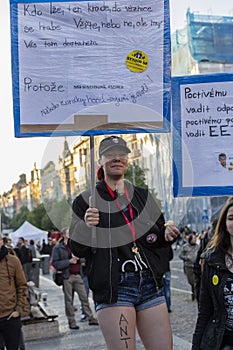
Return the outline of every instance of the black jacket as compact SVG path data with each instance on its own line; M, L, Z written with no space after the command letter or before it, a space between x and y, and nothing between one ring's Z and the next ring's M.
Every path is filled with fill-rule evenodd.
M70 275L69 270L70 264L69 259L72 257L69 257L69 254L64 244L64 238L62 238L54 247L52 251L51 262L53 267L57 270L61 270L63 275L64 280L65 279L68 279Z
M224 287L226 280L230 275L230 273L226 267L225 262L225 257L223 253L216 249L212 249L206 251L202 256L205 260L204 265L204 269L202 274L200 296L198 317L195 330L193 337L193 341L192 350L220 350L225 330L225 326L227 314L224 304Z
M118 251L117 247L126 244L131 244L132 240L131 232L116 204L116 200L111 197L103 181L96 185L96 206L100 212L100 221L96 229L96 234L90 227L89 229L83 219L88 206L90 191L85 191L74 200L72 208L73 212L70 230L70 235L71 241L70 246L73 254L81 258L84 257L86 260L89 285L93 293L93 297L96 302L103 303L114 303L117 301L118 267ZM133 186L126 181L126 184L133 209L135 228L138 246L143 253L157 283L158 287L162 287L162 276L165 271L160 265L161 255L156 253L156 248L172 244L165 241L164 234L165 230L164 223L164 218L160 210L148 190ZM150 241L150 234L156 239L154 243Z

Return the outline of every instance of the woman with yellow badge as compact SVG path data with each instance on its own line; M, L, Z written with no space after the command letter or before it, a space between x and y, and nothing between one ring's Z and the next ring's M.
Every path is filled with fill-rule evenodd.
M197 320L192 344L192 350L233 350L233 196L227 200L220 214L214 234L207 249L202 255L204 259L204 266L201 284L198 319Z

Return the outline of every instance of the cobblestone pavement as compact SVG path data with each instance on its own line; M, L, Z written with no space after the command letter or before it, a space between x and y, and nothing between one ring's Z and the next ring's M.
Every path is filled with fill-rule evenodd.
M53 308L55 312L59 315L58 319L59 325L59 333L57 337L47 338L46 334L42 334L40 339L26 342L26 350L84 350L106 350L102 334L98 326L89 326L87 322L78 322L80 330L71 330L68 328L64 308L63 294L61 287L57 287L53 282L50 275L40 275L40 290L48 294L48 305ZM183 272L183 268L181 260L177 256L177 251L171 264L172 284L172 312L170 316L173 334L174 350L190 350L192 337L197 315L197 306L196 302L191 300L191 295L190 288L187 282L186 277ZM75 304L77 307L76 319L79 321L80 315L80 304L77 297L75 297ZM137 350L142 350L144 349L138 337L137 340Z

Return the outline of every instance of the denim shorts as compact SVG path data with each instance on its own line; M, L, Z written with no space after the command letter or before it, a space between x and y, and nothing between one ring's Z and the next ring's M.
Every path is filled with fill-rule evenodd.
M163 289L158 289L155 282L151 272L147 271L142 271L140 272L127 272L119 274L118 289L118 299L116 303L110 304L100 303L96 305L96 311L109 307L115 307L119 306L134 307L136 311L138 311L160 305L160 304L165 303L165 298Z

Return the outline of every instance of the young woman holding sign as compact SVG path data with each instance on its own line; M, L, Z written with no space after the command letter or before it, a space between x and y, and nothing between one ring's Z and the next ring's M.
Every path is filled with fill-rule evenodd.
M108 348L112 350L136 349L136 327L146 350L172 350L172 336L168 313L162 287L164 271L160 263L161 256L157 248L171 244L178 234L178 230L172 222L165 224L164 217L148 190L134 186L123 178L128 166L128 155L130 151L125 141L117 136L111 136L102 140L99 147L100 167L98 174L99 181L96 186L95 193L95 207L89 206L90 191L85 191L76 198L73 203L73 215L70 228L71 248L74 254L86 259L90 287L96 304L97 317ZM170 259L165 254L164 259Z

